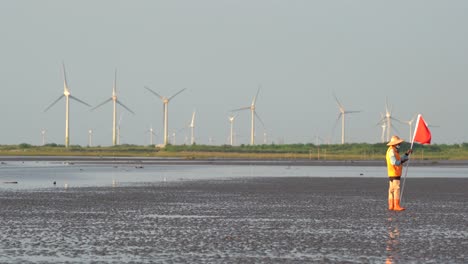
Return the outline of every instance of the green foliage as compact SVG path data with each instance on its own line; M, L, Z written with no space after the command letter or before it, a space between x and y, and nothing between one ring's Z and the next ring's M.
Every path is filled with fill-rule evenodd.
M85 147L77 145L73 145L68 148L58 144L52 143L42 146L34 146L26 143L22 143L18 145L0 145L0 155L79 155L102 156L163 156L167 157L174 156L190 158L215 156L216 157L252 157L256 155L256 157L285 158L295 157L299 158L336 159L382 159L385 155L387 147L385 143L370 144L362 143L321 145L315 145L310 143L304 144L293 144L281 145L275 144L265 145L242 145L238 146L222 145L218 146L193 144L193 145L168 145L161 149L154 146L143 146L127 144L123 145L104 147L99 146L91 147ZM426 145L415 144L413 147L414 152L413 157L423 159L435 159L439 160L448 159L468 160L468 143L448 145L444 144ZM410 144L406 142L402 144L402 151L409 149Z
M32 145L26 143L22 143L17 146L21 149L28 149L32 147Z

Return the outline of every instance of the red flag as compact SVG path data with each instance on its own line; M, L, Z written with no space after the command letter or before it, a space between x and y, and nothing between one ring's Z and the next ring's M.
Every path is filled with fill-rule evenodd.
M413 137L413 142L416 142L422 144L430 144L431 142L431 134L426 122L424 120L421 114L419 114L417 120L415 130Z

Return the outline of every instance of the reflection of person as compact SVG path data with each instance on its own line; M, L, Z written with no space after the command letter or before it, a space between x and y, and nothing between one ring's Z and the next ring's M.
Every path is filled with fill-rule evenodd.
M388 200L389 210L401 211L406 209L400 206L400 178L402 174L402 164L408 160L410 156L408 155L412 153L412 149L410 149L401 157L399 153L400 145L404 140L399 138L398 136L392 136L391 141L386 145L389 146L386 155L386 159L389 179L389 183Z
M398 222L394 220L396 219L389 218L388 220L388 224L389 224L387 228L388 234L388 238L386 244L386 251L387 255L385 263L388 264L396 263L398 262L398 258L400 253L399 236L400 235L398 227Z

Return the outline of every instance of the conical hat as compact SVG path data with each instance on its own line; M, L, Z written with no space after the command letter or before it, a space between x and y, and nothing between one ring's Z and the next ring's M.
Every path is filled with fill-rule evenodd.
M397 136L392 136L392 137L389 143L387 143L387 146L390 146L399 144L405 141Z

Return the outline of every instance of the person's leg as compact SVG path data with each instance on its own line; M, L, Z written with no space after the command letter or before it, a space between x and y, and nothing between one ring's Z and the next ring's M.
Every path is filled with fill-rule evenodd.
M394 184L394 209L392 210L398 211L402 211L406 209L402 207L400 205L400 180L393 180Z
M389 184L388 197L388 208L389 210L393 210L394 206L394 202L393 189L393 182L389 180Z

